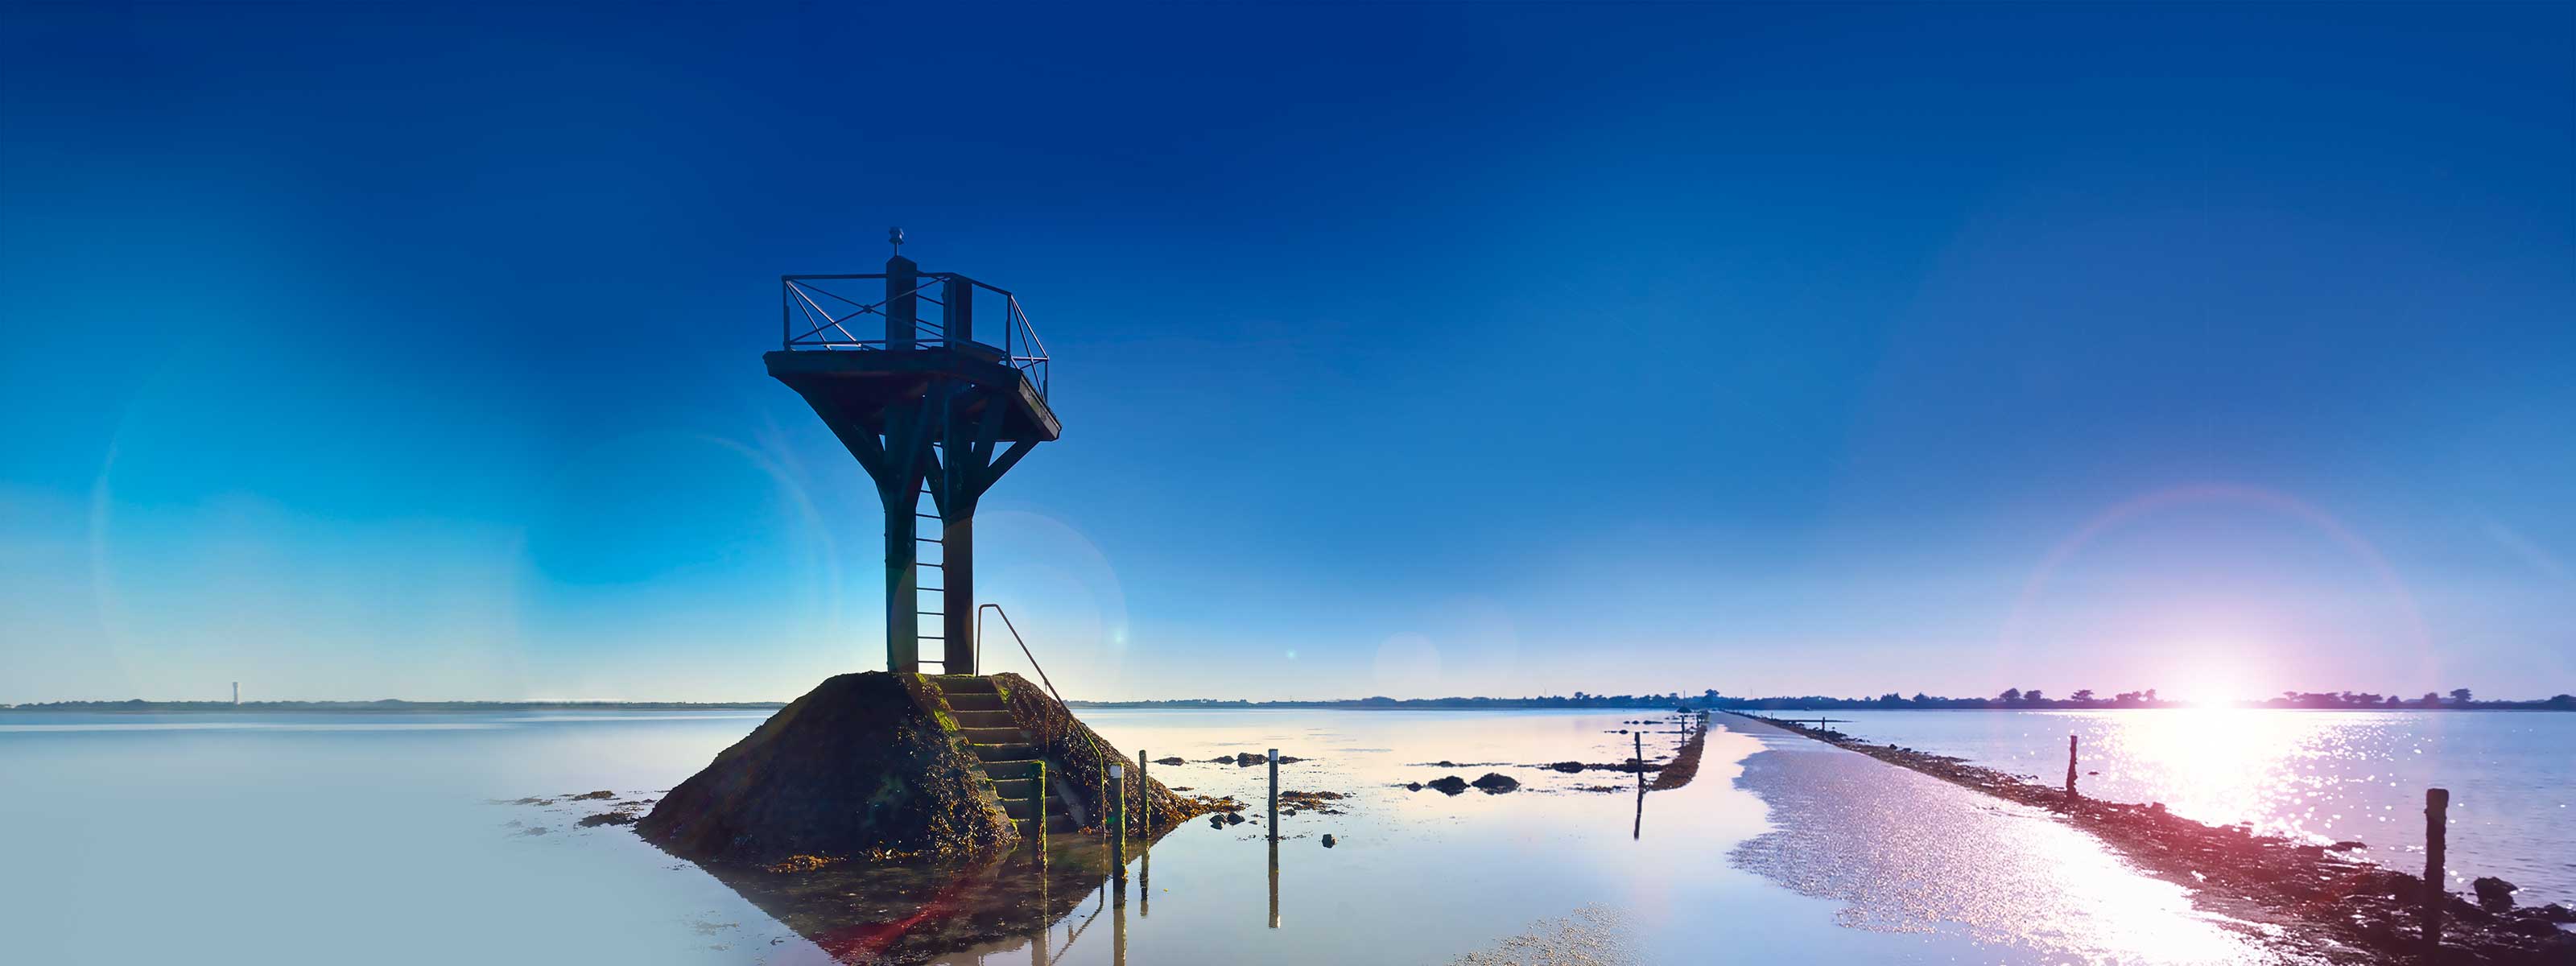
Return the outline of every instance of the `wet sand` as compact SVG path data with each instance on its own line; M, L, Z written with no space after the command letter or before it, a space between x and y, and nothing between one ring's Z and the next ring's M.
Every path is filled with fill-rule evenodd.
M2576 962L2576 941L2553 925L2574 919L2564 908L2484 909L2455 895L2445 896L2448 927L2441 949L2429 953L2421 944L2415 918L2424 889L2421 880L2346 857L2330 849L2252 833L2243 827L2213 826L2174 816L2162 807L2068 797L2063 789L2037 785L2001 772L1910 749L1856 741L1838 732L1736 716L1744 729L1771 732L1784 749L1836 754L1834 761L1872 761L1894 769L1914 785L1929 781L2035 818L2115 851L2140 872L2186 889L2195 909L2262 941L2275 957L2296 961L2343 963L2428 962L2471 964L2554 964Z
M2266 964L2315 962L2264 948L2262 928L2196 911L2184 888L2146 876L2092 839L2033 808L2007 802L1746 719L1728 718L1721 726L1762 739L1766 749L1748 758L1737 783L1770 804L1773 829L1736 847L1733 862L1802 894L1843 903L1838 921L1853 928L1898 932L1961 930L1980 943L2093 962L2181 964Z

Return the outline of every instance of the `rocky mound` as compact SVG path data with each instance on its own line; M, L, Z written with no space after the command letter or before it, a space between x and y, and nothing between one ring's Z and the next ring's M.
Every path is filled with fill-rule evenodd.
M958 856L988 852L1014 843L1017 837L986 781L977 759L939 712L940 699L914 675L871 672L834 676L784 708L669 793L636 826L640 835L685 858L765 864L801 854L841 857Z

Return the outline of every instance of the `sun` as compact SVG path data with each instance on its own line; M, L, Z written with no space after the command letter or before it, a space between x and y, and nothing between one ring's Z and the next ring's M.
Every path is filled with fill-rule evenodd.
M2176 668L2177 675L2169 679L2172 684L2159 695L2165 699L2200 706L2222 706L2260 696L2247 690L2249 686L2241 669L2226 661L2203 659Z

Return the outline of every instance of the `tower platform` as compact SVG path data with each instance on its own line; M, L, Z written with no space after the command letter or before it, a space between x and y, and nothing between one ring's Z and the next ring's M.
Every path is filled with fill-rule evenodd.
M1002 349L977 343L925 346L907 351L772 351L763 355L768 374L798 392L826 419L881 436L888 432L889 412L931 397L934 383L968 389L948 397L955 417L973 425L982 421L986 407L1002 406L995 439L1004 442L1042 442L1060 439L1061 424L1030 374L1008 364Z

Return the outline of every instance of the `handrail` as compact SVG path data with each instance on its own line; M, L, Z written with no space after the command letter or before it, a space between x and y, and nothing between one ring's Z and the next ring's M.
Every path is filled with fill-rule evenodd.
M977 668L984 667L981 657L981 641L983 634L983 612L988 608L1000 616L1022 651L1056 700L1061 704L1065 701L1056 690L1007 615L1000 605L993 603L985 603L978 606L976 619L975 654Z
M1094 804L1105 810L1108 802L1108 768L1124 764L1124 753L1112 755L1102 749L1098 741L1092 740L1087 730L1082 728L1077 719L1072 719L1070 709L1052 683L1001 606L994 603L984 603L977 607L974 646L977 669L985 668L981 658L981 642L983 634L983 612L988 608L1000 617L1052 696L1067 709L1067 719L1075 721L1070 733L1083 735L1095 754L1103 762L1102 785ZM1105 811L1100 821L1104 832L1111 832ZM1044 822L1043 803L1040 803L1039 821Z

